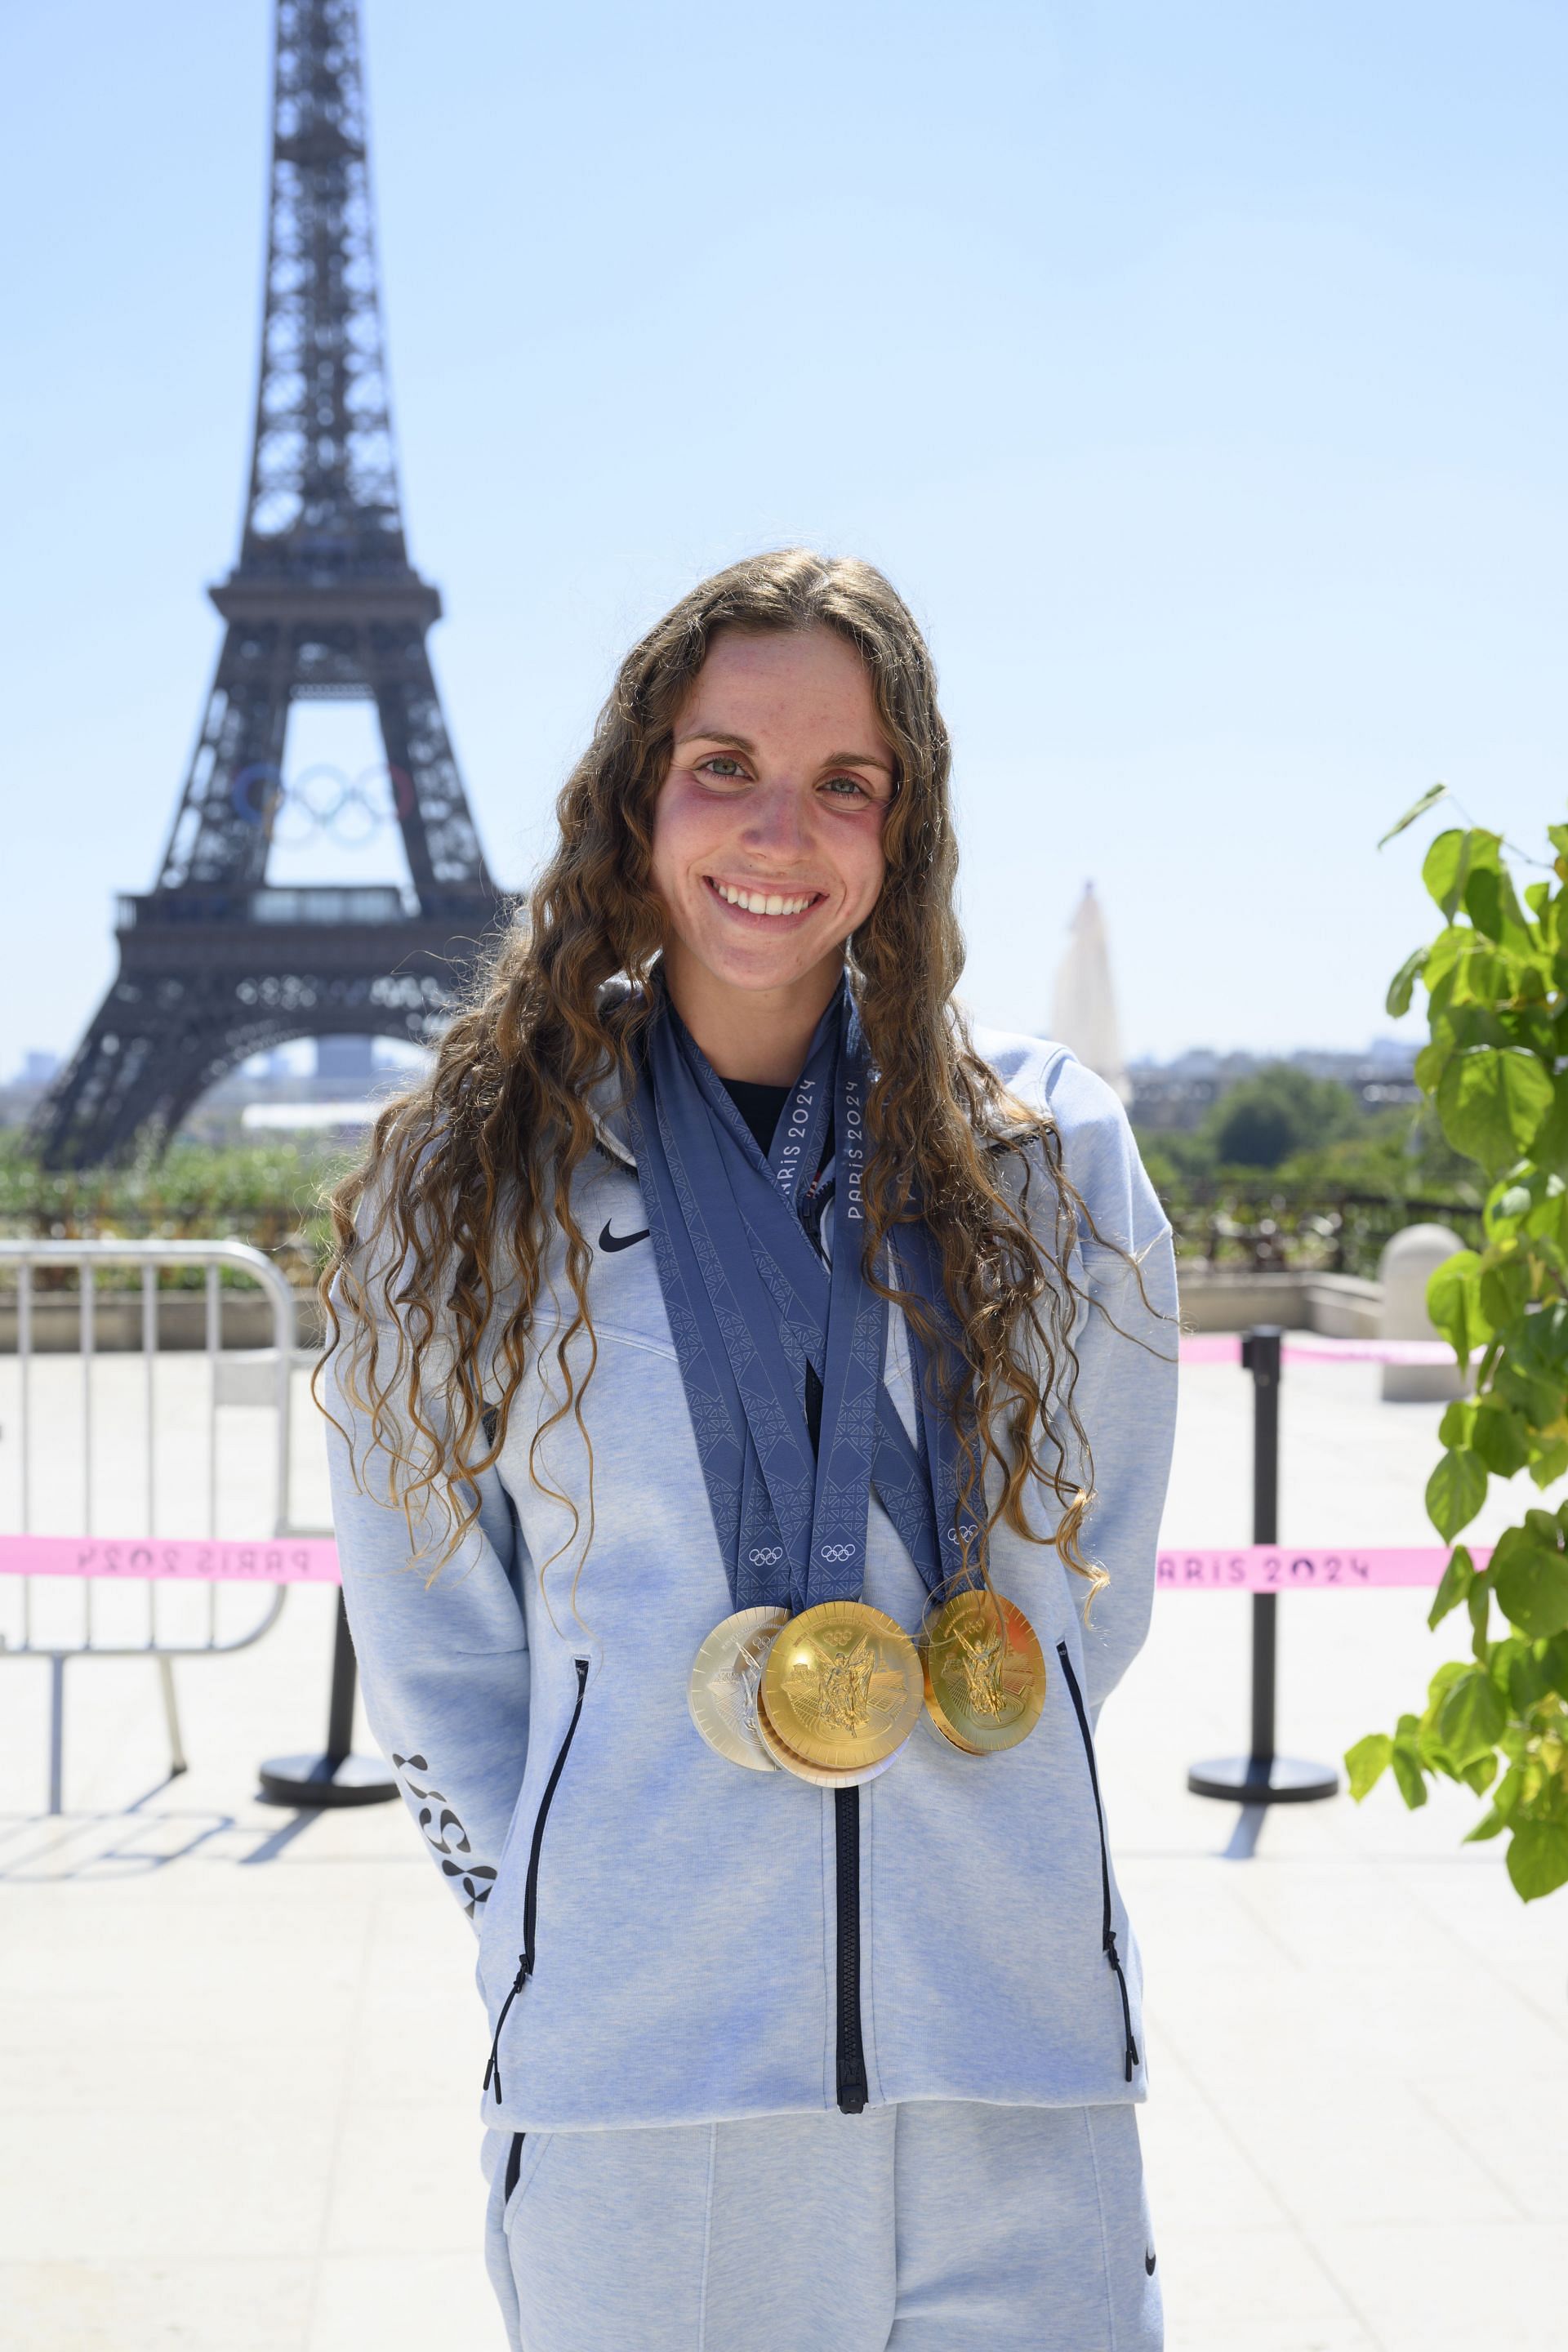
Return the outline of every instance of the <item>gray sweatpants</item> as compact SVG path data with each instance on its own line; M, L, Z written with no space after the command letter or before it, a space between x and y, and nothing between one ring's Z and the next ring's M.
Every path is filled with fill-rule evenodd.
M486 2255L513 2352L1158 2352L1164 2339L1132 2105L1056 2109L921 2101L847 2117L836 2111L721 2124L530 2135L487 2134L483 2162L490 2179Z

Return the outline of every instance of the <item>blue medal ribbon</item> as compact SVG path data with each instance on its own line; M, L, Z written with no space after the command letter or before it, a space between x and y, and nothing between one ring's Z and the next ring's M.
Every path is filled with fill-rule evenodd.
M963 1549L955 1528L958 1447L951 1416L939 1409L922 1343L911 1329L921 1401L920 1444L911 1442L882 1382L888 1304L866 1278L863 1241L868 1066L858 1015L846 983L826 1010L765 1155L659 983L631 1118L640 1185L732 1607L809 1605L859 1596L872 1486L930 1591L958 1574ZM945 1360L953 1331L929 1234L920 1224L900 1228L898 1257L907 1283L929 1307ZM825 1264L804 1220L830 1193L834 1209L831 1258ZM804 1403L807 1364L823 1384L822 1422L815 1459ZM836 1141L832 1161L821 1166L830 1118ZM983 1550L971 1539L972 1569Z

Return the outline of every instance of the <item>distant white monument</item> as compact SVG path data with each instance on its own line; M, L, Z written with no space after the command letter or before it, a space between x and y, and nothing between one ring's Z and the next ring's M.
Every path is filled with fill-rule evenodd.
M1092 883L1087 883L1069 926L1069 943L1056 974L1052 1034L1111 1086L1125 1104L1132 1098L1121 1046L1104 921Z

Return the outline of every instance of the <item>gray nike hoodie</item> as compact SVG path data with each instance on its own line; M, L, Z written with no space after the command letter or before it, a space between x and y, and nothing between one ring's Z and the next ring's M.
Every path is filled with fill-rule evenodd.
M587 1286L597 1355L579 1425L570 1413L529 1449L563 1395L555 1350L571 1310L561 1246L548 1263L528 1366L498 1465L479 1481L479 1520L433 1582L374 1460L361 1486L368 1431L330 1367L326 1393L336 1533L367 1711L436 1862L479 1931L478 1977L495 2041L481 2110L489 2126L531 2131L725 2119L843 2105L847 2049L868 2105L927 2098L1079 2106L1144 2096L1140 1966L1110 1860L1092 1740L1099 1710L1146 1634L1176 1400L1175 1288L1171 1238L1116 1097L1062 1047L981 1029L974 1041L1010 1091L1056 1121L1066 1171L1093 1221L1076 1236L1078 1409L1092 1446L1095 1491L1083 1540L1110 1576L1084 1623L1085 1586L1050 1549L998 1524L990 1541L993 1579L1032 1619L1048 1666L1044 1715L1028 1740L990 1758L959 1754L922 1724L885 1774L849 1796L731 1766L705 1746L688 1717L687 1682L698 1644L731 1607L633 1163L613 1122L576 1178L575 1213L595 1251ZM874 1496L864 1597L914 1633L926 1595ZM889 1317L887 1386L912 1430L910 1349L899 1314ZM1048 1530L1059 1511L1042 1488L1029 1517ZM591 1442L594 1518L584 1557Z

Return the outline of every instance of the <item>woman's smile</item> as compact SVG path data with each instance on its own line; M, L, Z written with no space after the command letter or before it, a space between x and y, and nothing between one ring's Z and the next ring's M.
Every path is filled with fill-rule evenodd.
M710 890L731 914L775 925L799 919L823 902L826 894L818 890L759 879L735 881L710 875L703 876Z

